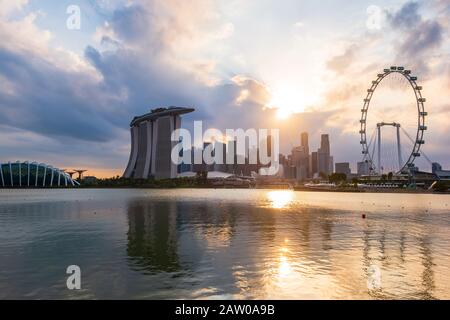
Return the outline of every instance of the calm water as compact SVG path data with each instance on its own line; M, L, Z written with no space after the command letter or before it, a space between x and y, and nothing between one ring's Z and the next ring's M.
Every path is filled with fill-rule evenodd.
M436 195L311 193L307 192L251 190L4 190L0 191L0 298L41 298L160 299L175 298L214 299L218 298L307 299L433 299L450 298L450 195ZM66 267L74 264L81 267L81 291L71 291L66 288ZM362 213L367 215L366 219L361 218Z

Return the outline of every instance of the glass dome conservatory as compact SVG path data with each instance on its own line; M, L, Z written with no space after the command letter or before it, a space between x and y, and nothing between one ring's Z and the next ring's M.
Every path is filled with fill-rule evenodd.
M13 187L70 187L79 186L78 182L71 178L71 176L65 172L57 168L55 168L46 164L34 162L20 162L18 161L14 163L9 162L7 163L0 163L0 187L4 187L8 188Z

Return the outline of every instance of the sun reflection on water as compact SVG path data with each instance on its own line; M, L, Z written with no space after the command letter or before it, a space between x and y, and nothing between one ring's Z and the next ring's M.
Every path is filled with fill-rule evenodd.
M291 204L292 203L294 194L293 191L287 190L279 190L275 191L272 191L268 192L267 196L271 204L271 207L277 209L281 209L285 208Z

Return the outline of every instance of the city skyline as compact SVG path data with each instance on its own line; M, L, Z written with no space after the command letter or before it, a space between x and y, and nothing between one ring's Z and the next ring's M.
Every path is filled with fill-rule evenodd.
M286 1L281 5L274 1L230 1L225 4L214 1L195 0L189 6L181 1L66 1L23 0L14 2L0 2L0 34L3 40L0 46L0 112L0 159L3 163L29 159L62 167L89 169L88 174L103 177L123 174L130 151L128 124L134 115L147 113L151 108L167 105L192 105L197 111L183 120L186 128L190 128L194 120L203 120L210 128L280 128L281 153L288 154L296 146L301 132L310 132L310 145L318 145L321 134L328 133L333 141L334 163L350 162L355 173L357 162L362 160L358 134L358 121L366 89L378 72L392 65L402 65L413 70L423 88L428 113L425 151L432 161L440 163L444 168L450 167L448 118L450 110L445 98L449 92L448 56L450 45L448 34L450 11L448 3L442 0L424 1L360 1L341 8L340 1L328 1L325 5L312 1ZM386 121L401 119L405 128L412 119L408 108L411 92L401 89L380 104L387 102ZM81 22L79 31L66 28L68 5L78 5L81 11ZM420 163L421 169L430 171L429 163Z

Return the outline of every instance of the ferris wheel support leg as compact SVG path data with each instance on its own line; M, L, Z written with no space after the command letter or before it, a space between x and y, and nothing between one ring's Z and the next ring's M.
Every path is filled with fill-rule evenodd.
M400 125L397 125L397 142L398 154L399 170L403 169L402 168L403 161L402 159L401 148L400 131Z
M379 126L377 127L378 133L378 166L378 171L380 175L382 174L381 157L381 127Z

